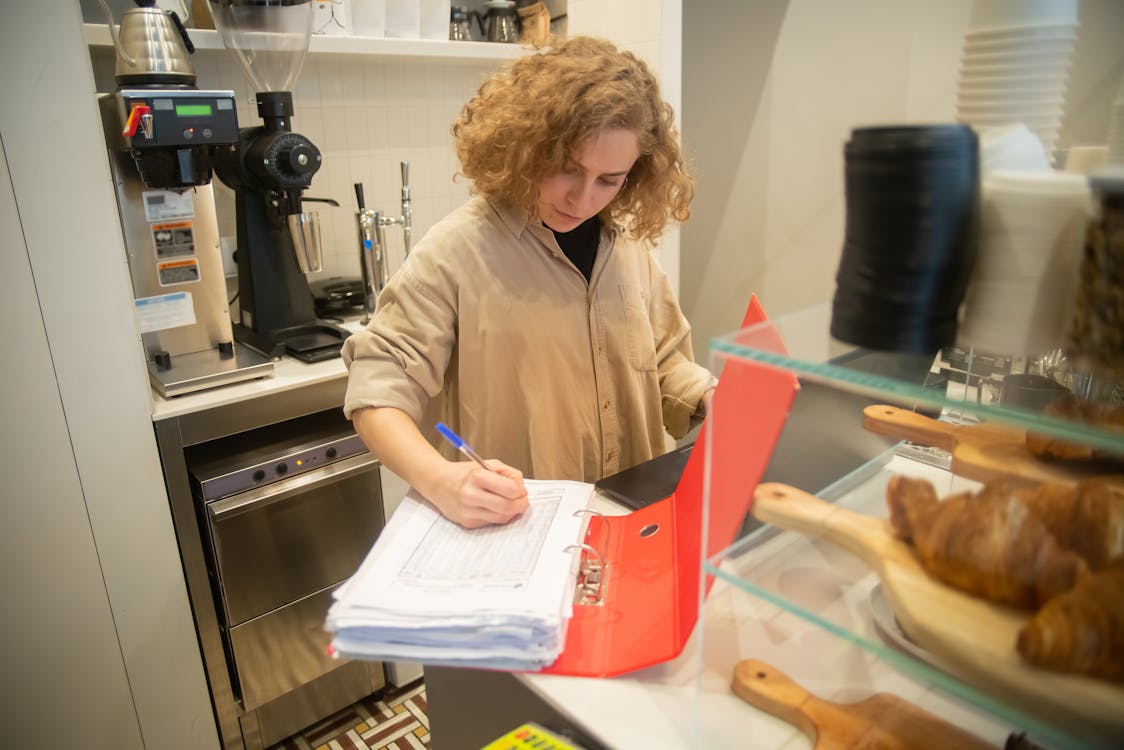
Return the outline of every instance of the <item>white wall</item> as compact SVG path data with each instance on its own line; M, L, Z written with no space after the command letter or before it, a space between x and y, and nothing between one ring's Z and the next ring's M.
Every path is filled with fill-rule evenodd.
M756 294L773 317L831 300L844 229L843 145L853 127L872 124L946 122L954 120L956 81L962 35L971 14L971 0L928 2L924 0L775 0L747 3L736 0L685 0L683 14L684 142L699 182L693 218L682 228L681 300L694 328L695 353L706 352L711 338L737 328L750 293ZM1104 142L1110 100L1124 74L1124 4L1116 0L1080 0L1081 27L1071 75L1070 98L1059 144Z
M39 3L5 3L0 14L0 80L7 105L0 114L0 131L7 163L3 181L11 186L0 199L4 246L3 303L11 347L4 356L2 522L5 686L2 715L6 743L16 746L118 748L147 747L194 750L217 742L149 414L148 381L132 316L130 285L78 7L74 0L51 0Z
M93 540L43 322L38 306L29 256L4 154L0 153L0 243L0 306L4 319L16 323L9 327L0 412L3 435L0 470L6 478L4 495L0 505L0 587L6 603L0 658L5 666L6 688L0 714L6 741L15 746L31 747L42 744L79 746L90 735L106 738L106 747L141 748L140 733ZM67 720L49 724L25 721L51 703L67 709Z

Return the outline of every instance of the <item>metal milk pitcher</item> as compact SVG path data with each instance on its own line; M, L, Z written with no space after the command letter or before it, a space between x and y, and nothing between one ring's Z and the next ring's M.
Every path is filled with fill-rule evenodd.
M514 0L489 0L484 5L486 11L483 15L475 11L470 11L470 16L475 17L486 42L517 43L519 36L518 22Z

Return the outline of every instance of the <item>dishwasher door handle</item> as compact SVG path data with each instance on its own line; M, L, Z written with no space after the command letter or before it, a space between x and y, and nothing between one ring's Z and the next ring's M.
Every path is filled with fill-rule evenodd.
M282 501L317 484L325 485L344 480L378 465L377 459L368 451L279 481L271 484L208 503L208 513L213 523L220 523L226 519Z

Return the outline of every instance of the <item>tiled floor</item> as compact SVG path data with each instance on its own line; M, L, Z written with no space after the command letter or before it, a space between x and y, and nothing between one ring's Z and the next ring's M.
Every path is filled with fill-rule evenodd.
M424 683L420 680L402 688L393 688L365 699L307 729L302 733L273 746L270 750L421 750L430 748L429 727Z

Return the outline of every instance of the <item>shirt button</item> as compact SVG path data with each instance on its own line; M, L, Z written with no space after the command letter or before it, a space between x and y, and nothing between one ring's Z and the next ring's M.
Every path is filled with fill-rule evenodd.
M603 403L603 407L602 407L604 411L608 411L610 409L611 403L612 402L607 401Z

